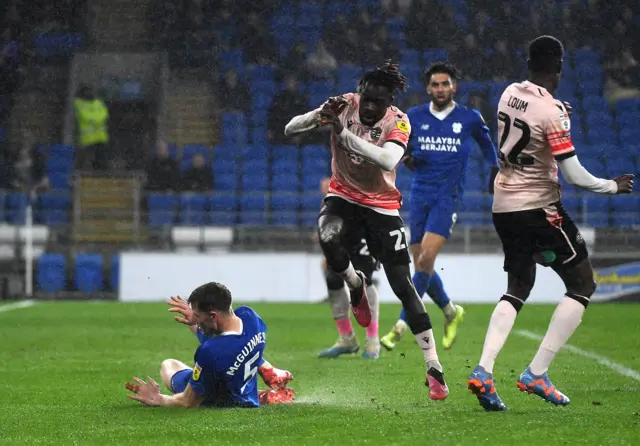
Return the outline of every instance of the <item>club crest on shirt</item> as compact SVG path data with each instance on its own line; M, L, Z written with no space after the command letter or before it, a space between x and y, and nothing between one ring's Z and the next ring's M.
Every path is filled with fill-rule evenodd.
M370 135L373 141L378 141L381 136L382 132L382 129L378 127L374 127L370 132Z
M461 133L462 128L462 124L458 122L456 122L452 124L452 129L455 134Z
M192 377L194 381L198 381L200 377L201 371L201 367L196 363L193 370L193 374Z
M398 121L396 124L398 129L408 134L409 130L407 123L403 121Z

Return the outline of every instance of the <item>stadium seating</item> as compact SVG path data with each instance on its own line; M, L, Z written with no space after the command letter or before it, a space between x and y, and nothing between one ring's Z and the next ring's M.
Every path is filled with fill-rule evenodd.
M41 292L50 293L60 292L66 288L66 280L67 268L65 256L63 254L47 253L38 257L36 267L36 289Z
M96 254L77 254L75 260L74 283L76 289L84 293L95 293L103 290L103 270L104 272L103 256Z

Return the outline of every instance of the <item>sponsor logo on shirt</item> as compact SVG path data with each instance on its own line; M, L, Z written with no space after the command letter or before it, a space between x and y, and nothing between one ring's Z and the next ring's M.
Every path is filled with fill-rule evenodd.
M421 130L425 130L425 131L429 129L429 124L422 124L420 128Z
M194 381L198 381L200 377L201 373L201 367L196 363L194 367L192 377Z
M420 150L425 151L455 152L458 152L458 148L461 146L461 138L446 137L442 137L418 136L417 141L420 145Z
M396 124L398 128L399 129L404 132L408 134L409 130L407 123L403 121L398 121Z

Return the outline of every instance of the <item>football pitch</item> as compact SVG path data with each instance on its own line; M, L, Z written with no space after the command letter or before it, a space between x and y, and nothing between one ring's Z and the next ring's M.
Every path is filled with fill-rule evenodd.
M526 305L494 369L497 389L510 411L503 413L485 413L466 387L466 379L478 360L493 305L469 305L459 339L450 351L439 350L451 394L445 402L429 401L422 354L410 335L392 352L383 351L379 361L362 360L358 355L330 360L317 359L317 352L335 342L336 333L327 304L252 304L269 327L265 356L273 365L292 371L297 399L292 405L226 410L202 409L182 410L144 407L126 397L125 382L134 376L159 378L159 362L172 357L191 364L197 341L187 328L173 321L164 304L38 302L33 306L4 312L0 303L0 444L232 444L313 445L317 444L438 445L516 444L523 445L574 444L639 444L640 435L640 304L593 304L586 313L581 327L569 343L576 348L560 352L550 372L553 382L572 399L569 407L552 407L535 396L519 392L514 382L538 348L534 336L544 334L554 306ZM399 305L382 305L380 331L389 330L399 312ZM429 304L439 343L442 333L442 313ZM356 327L359 339L363 342L364 330Z

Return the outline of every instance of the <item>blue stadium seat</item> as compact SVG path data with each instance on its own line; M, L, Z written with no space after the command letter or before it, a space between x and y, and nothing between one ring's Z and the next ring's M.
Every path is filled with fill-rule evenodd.
M272 191L277 192L293 192L297 193L299 186L299 180L297 174L282 173L277 175L273 174L271 182L271 187Z
M609 111L609 103L601 96L588 96L583 98L582 102L584 111L588 111L592 110L601 111Z
M611 114L606 110L592 110L590 111L585 111L585 124L591 129L604 129L608 130L612 129L613 125L613 118Z
M121 255L117 254L112 256L110 268L109 283L112 292L118 292L119 288L120 268L120 256Z
M73 158L49 158L46 162L46 172L56 172L67 173L67 174L73 170Z
M622 154L615 154L606 158L606 170L609 178L614 178L620 175L627 173L636 173L636 170L634 160L632 156L621 153Z
M7 198L7 222L14 224L24 224L25 220L26 210L27 205L29 200L27 194L17 193L10 193Z
M273 99L274 92L257 91L252 92L252 97L251 101L253 110L268 110L271 106Z
M241 224L252 225L265 225L267 221L267 196L265 192L261 194L257 193L256 194L244 195L240 201L241 206L240 219Z
M605 144L615 144L618 139L618 134L610 127L599 127L597 128L589 128L587 134L589 140L591 144L597 146Z
M582 96L597 95L601 95L603 87L603 83L601 78L586 78L579 84L579 88Z
M206 194L192 193L184 193L180 195L180 204L179 223L183 225L193 226L206 225L208 222L208 217L209 211L208 206L209 202L209 198Z
M448 54L447 50L443 49L431 49L423 51L423 62L425 67L434 62L448 60Z
M583 198L582 207L584 218L584 223L589 226L600 228L609 226L610 197L601 195L593 195L589 194Z
M214 190L218 191L231 192L235 192L238 187L238 178L237 174L234 173L230 174L224 174L214 175Z
M255 162L244 163L243 172L241 176L241 184L243 191L252 190L265 190L267 189L269 177L268 166L266 162Z
M570 216L570 217L576 221L579 221L581 214L581 205L582 201L581 197L575 194L567 195L565 196L563 193L562 202L563 206ZM564 187L563 190L564 193Z
M307 194L300 199L301 211L301 224L306 227L315 227L317 224L317 220L322 202L322 196L319 192L319 183L314 194Z
M248 121L246 115L240 112L225 112L222 116L222 139L224 144L247 144L248 140Z
M245 65L244 60L243 51L240 49L234 49L221 52L219 58L220 63L223 70L235 69L238 73L243 73Z
M281 225L298 225L298 214L299 200L297 194L274 194L271 198L270 211L271 223Z
M304 177L308 175L330 176L331 174L330 164L328 160L318 160L314 161L310 160L303 160L302 167L301 171L303 172L302 176Z
M299 150L296 146L292 145L276 145L271 148L271 156L273 160L292 160L297 162L299 155Z
M267 128L268 121L269 119L268 114L269 114L268 110L254 109L251 116L251 120L252 130L259 127Z
M581 163L589 172L596 176L600 177L605 176L606 172L603 163L599 159L591 158L582 158Z
M230 160L220 160L213 163L212 166L214 177L218 175L236 175L240 165L238 162Z
M235 194L214 193L210 198L211 221L213 225L227 226L234 225L237 221L237 216L238 202Z
M262 126L254 126L251 132L251 143L254 145L266 145L268 142L268 130L266 126L260 125Z
M154 193L150 193L148 196L148 224L153 227L155 227L174 224L176 210L178 203L178 197L172 194Z
M270 66L265 66L255 65L250 69L250 74L253 86L255 86L257 82L263 83L264 82L270 82L275 83L275 69ZM273 92L275 90L269 90L269 92Z
M71 204L71 197L70 193L64 192L54 192L52 193L43 194L39 196L40 208L40 221L44 224L48 225L63 224L67 224L69 221L69 215Z
M319 191L320 187L320 183L322 179L328 176L325 172L312 172L304 171L302 178L302 188L304 192L314 192Z
M345 65L338 68L337 72L338 84L343 85L347 84L351 86L346 90L350 91L354 90L360 77L363 73L362 67L358 67Z
M342 14L348 16L353 12L354 8L353 4L349 2L344 2L340 3L336 2L331 2L326 5L325 16L325 20L329 22L335 20L335 15Z
M328 145L306 145L301 147L302 157L303 161L311 161L315 162L322 161L327 161L331 158L331 153Z
M620 131L619 135L620 141L621 146L626 147L624 146L628 146L637 145L640 141L640 128L636 126L632 127L626 127Z
M75 260L74 283L77 290L86 294L99 292L103 290L104 280L104 266L103 257L98 254L77 254Z
M640 197L632 195L621 195L616 197L612 198L611 202L613 211L612 215L613 225L620 227L631 227L640 225Z
M48 176L50 185L53 190L69 190L71 183L71 170L67 170L65 171L52 171L48 172Z
M241 167L247 164L268 164L269 158L269 146L263 145L254 145L250 146L246 146L242 151L242 155L243 163L241 163Z
M5 222L7 217L7 195L5 191L0 189L0 222Z
M461 210L458 215L458 219L461 224L470 225L482 225L489 224L490 220L490 213L489 198L484 196L467 195L464 198L460 206Z
M577 66L586 64L587 65L600 65L600 56L598 52L591 49L584 48L573 51L573 56L574 64Z
M36 287L38 291L48 293L54 293L62 291L66 289L67 270L66 259L63 254L50 253L46 253L39 256L36 262L37 266L36 279Z
M271 168L271 173L272 177L283 175L295 175L297 176L299 168L298 169L299 164L297 160L291 159L277 159L273 161Z
M620 129L624 129L628 127L634 127L640 120L640 113L628 113L624 112L626 113L621 113L616 116L616 121Z

